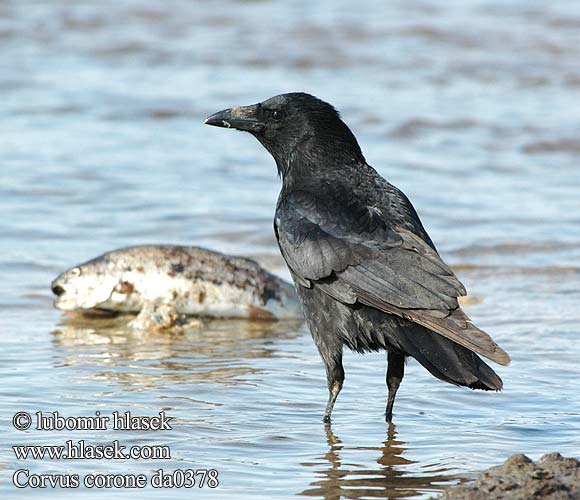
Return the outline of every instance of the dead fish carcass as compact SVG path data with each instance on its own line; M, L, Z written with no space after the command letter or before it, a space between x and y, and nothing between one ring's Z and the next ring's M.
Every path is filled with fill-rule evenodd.
M236 318L293 319L302 317L293 286L265 270L254 261L246 258L230 256L198 247L163 245L145 245L114 250L68 270L55 279L51 285L53 293L57 296L54 303L57 308L66 311L83 311L98 310L120 312L138 312L148 305L170 304L180 314L199 316Z

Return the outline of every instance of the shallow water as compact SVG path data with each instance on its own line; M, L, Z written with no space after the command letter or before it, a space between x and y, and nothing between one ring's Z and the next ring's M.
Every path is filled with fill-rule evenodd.
M68 498L136 496L131 490L36 491L11 487L12 472L24 466L35 472L149 473L157 468L216 468L221 476L218 489L146 491L147 498L294 498L426 498L464 475L498 463L516 451L536 458L549 450L580 457L579 341L580 305L580 129L577 104L580 95L580 7L571 2L484 1L355 2L232 2L43 0L24 2L0 2L0 214L0 332L1 417L0 496L8 498L56 494ZM272 234L271 219L279 185L272 160L250 136L200 125L206 115L232 105L250 103L290 90L305 90L334 103L357 135L369 163L410 196L444 258L454 266L473 297L466 311L512 355L512 366L497 368L506 385L502 394L479 393L442 384L411 360L395 408L396 427L390 430L383 424L385 355L345 356L347 379L329 430L320 423L326 397L323 368L304 324L209 321L204 329L171 334L142 334L125 330L123 320L79 323L52 310L49 282L63 269L113 248L140 243L195 244L254 257L271 269L287 277ZM137 415L154 415L163 410L176 419L171 432L18 432L10 426L14 412L39 410L71 416L130 411ZM68 438L171 445L173 461L16 461L10 447L21 444L60 444Z

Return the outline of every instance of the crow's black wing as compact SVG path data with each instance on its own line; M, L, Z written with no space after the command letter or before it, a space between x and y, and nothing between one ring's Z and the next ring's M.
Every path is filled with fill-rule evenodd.
M337 192L313 194L309 191L296 191L283 195L277 207L275 223L276 233L281 252L297 282L306 287L317 286L330 296L345 303L362 303L420 324L500 364L509 364L509 356L484 332L476 328L459 308L457 297L465 295L465 289L449 267L442 261L436 251L422 238L413 233L405 222L391 219L392 207L381 204L370 206L353 196L337 196Z

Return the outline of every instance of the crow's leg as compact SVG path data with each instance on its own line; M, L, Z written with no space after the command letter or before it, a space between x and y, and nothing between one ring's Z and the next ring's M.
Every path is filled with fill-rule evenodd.
M403 355L388 351L388 365L386 377L386 382L388 389L388 397L385 418L386 416L386 421L390 423L392 421L393 409L396 394L402 381L404 374L404 366L405 358Z
M344 371L342 363L342 348L340 351L331 353L327 352L321 355L325 365L327 380L327 384L329 392L329 396L323 420L323 422L328 423L331 421L331 416L335 402L342 388L344 377Z

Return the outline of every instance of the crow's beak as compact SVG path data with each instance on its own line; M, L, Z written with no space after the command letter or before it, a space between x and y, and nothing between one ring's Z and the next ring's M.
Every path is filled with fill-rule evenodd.
M258 132L262 130L264 124L259 121L257 116L258 110L258 105L241 106L224 110L216 113L208 117L204 123L210 125L227 128L231 128L251 132Z

